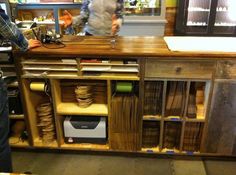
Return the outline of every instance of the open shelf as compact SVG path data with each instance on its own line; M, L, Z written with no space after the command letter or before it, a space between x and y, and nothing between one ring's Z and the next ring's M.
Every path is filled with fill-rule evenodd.
M18 114L9 114L9 118L12 119L18 120L19 119L23 120L24 119L24 115L22 114L16 115Z
M35 139L34 138L33 144L35 147L44 148L57 148L58 146L57 142L56 141L55 139L54 141L49 143L44 143L39 137Z
M48 84L46 85L50 86L49 82L45 83L45 79L22 79L23 91L23 93L25 100L27 108L26 109L26 120L28 123L30 131L29 133L29 137L31 137L33 141L33 145L36 147L57 147L57 144L47 145L45 145L41 138L42 137L46 138L44 134L49 132L54 134L54 141L52 142L56 142L56 133L54 121L53 107L51 103L49 103L50 101L50 93L47 95L44 90L39 91L35 89L32 89L31 85L36 82L39 83L43 83ZM43 129L48 129L48 127L50 127L50 131L46 131ZM43 121L42 116L46 119L48 121ZM44 109L42 109L42 104L44 104ZM47 113L45 113L45 108L47 111Z
M186 114L186 119L190 121L198 120L200 121L205 120L206 116L206 111L208 103L210 88L210 83L209 81L203 82L199 81L197 82L191 81L190 84L190 88L188 98L188 102ZM189 119L193 119L194 120L189 120Z
M81 80L83 77L84 79L105 80L132 80L136 81L134 80L139 80L140 78L136 75L138 74L132 73L105 73L93 74L95 73L88 74L90 73L84 73L83 76L80 76Z
M84 76L98 76L102 77L113 78L111 77L117 78L121 76L123 78L127 76L127 78L131 79L133 79L128 76L132 76L136 79L138 78L139 74L139 64L137 60L137 59L126 60L122 59L106 59L108 58L95 59L91 58L91 59L86 58L82 58L81 57L79 66L80 68L80 74Z
M59 103L61 104L57 105L57 113L61 115L90 115L103 116L107 116L108 114L108 108L107 104L92 104L88 107L85 108L79 107L77 103Z
M178 121L174 122L166 121L164 123L163 140L163 144L162 144L164 151L165 149L170 150L180 150L181 136L182 127L183 123Z
M68 74L73 73L78 74L77 61L75 58L68 59L60 58L56 58L52 60L48 60L44 58L37 59L33 59L29 58L31 59L26 59L22 61L22 67L23 75L27 75L38 76L43 75L45 78L45 76L49 76L48 74L54 73L59 74L57 73L65 74L65 76L68 72Z
M147 120L149 121L143 121L143 125L142 130L143 128L142 135L142 150L146 150L146 151L151 149L156 151L159 150L160 142L161 122L159 121L153 121Z
M106 81L100 80L67 80L64 79L60 80L53 80L52 85L52 90L54 94L56 110L57 114L62 115L79 115L104 116L108 116L107 94L107 85ZM75 92L78 87L84 87L91 88L88 92L91 96L92 104L91 104L86 107L81 107L79 102L77 102L77 98Z
M202 138L204 126L204 123L198 122L192 123L194 122L186 122L184 128L183 145L183 150L189 152L196 152L200 151L200 149Z
M24 140L23 142L19 137L10 137L9 139L9 143L11 147L29 147L29 145L28 141Z
M65 143L61 145L61 148L64 149L80 150L91 150L104 151L109 150L109 145L107 144L99 144L85 143L77 144L79 143L75 144L67 144Z

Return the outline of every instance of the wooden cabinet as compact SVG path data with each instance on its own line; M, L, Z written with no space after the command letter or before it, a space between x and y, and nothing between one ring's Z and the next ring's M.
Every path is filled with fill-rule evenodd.
M107 151L151 153L158 154L199 155L235 155L235 124L234 105L235 101L234 94L235 87L234 78L234 58L236 54L228 53L221 54L209 53L202 54L186 52L170 52L163 43L163 39L144 37L118 37L115 49L107 45L108 37L83 37L67 43L66 48L55 50L41 47L26 53L16 52L17 60L16 64L20 80L20 86L23 91L26 120L29 126L31 145L37 147L61 149ZM87 142L79 143L68 143L65 137L64 127L63 123L68 116L75 118L92 118L101 117L105 118L107 129L106 142L101 144ZM53 142L47 144L43 140L38 121L40 117L37 109L39 105L46 102L51 102L53 111L52 115L55 135ZM93 94L93 102L87 107L80 106L75 91L79 85L85 85L91 87ZM45 92L45 88L38 91L30 86L35 82L46 83L50 90ZM128 84L127 88L119 90L118 83Z

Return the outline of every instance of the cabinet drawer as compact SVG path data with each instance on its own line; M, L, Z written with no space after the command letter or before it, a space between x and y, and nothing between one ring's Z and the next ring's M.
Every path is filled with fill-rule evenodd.
M153 77L154 78L196 78L211 79L212 77L213 72L214 68L214 62L208 61L199 61L173 60L167 60L169 61L163 60L152 59L148 59L146 60L145 71L145 77L149 78Z
M217 64L216 78L223 79L235 79L236 77L236 61L218 61Z

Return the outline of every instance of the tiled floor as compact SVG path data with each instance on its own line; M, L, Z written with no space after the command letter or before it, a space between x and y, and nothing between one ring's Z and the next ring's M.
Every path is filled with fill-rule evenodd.
M12 151L14 172L24 172L29 171L35 174L44 175L236 175L236 162L228 161L212 161L190 160L175 160L168 158L153 158L131 157L114 156L106 155L93 155L74 153L52 153L34 152Z

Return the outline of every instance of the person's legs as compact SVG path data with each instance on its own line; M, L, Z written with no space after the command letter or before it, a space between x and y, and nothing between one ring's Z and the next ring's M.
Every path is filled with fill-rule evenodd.
M10 147L8 142L9 126L8 108L8 104L7 91L6 87L2 79L0 77L0 172L12 172L12 167L11 154Z

